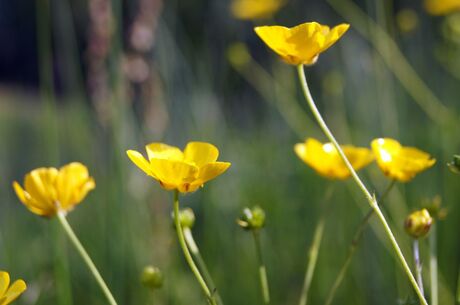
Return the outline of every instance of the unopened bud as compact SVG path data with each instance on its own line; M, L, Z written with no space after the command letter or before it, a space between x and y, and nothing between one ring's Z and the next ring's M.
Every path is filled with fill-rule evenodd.
M251 56L245 44L239 42L237 43L233 43L227 50L227 58L232 65L238 68L245 67L251 60Z
M454 155L453 160L454 161L450 162L447 164L449 168L453 173L460 174L460 155Z
M260 207L256 206L251 209L247 208L243 209L242 215L237 221L238 225L242 227L243 229L252 230L257 230L262 228L265 224L265 214L264 210Z
M407 233L416 239L423 237L427 235L431 227L433 220L427 209L423 209L414 212L409 215L405 221L405 229Z
M153 289L161 288L163 284L163 275L159 268L152 266L146 266L143 270L143 271L141 275L141 283L146 287Z
M195 215L192 209L190 208L184 208L186 209L181 209L179 212L179 221L181 225L182 228L192 228L195 222ZM174 214L172 214L173 222L174 220Z

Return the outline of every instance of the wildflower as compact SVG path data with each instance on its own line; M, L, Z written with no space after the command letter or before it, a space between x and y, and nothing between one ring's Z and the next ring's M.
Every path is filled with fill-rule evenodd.
M249 230L258 230L264 227L265 223L265 212L262 208L258 206L254 206L253 208L244 208L242 214L241 218L237 220L237 224L244 229Z
M0 305L6 305L11 303L19 297L26 289L26 283L22 280L17 280L10 286L10 277L8 273L4 271L0 271Z
M445 15L460 10L460 1L458 0L425 0L424 4L425 8L425 9L429 14L436 15Z
M95 183L93 178L89 176L88 169L82 163L74 162L64 166L59 169L52 167L35 169L26 175L24 181L24 189L16 180L12 185L20 201L33 213L43 216L54 216L57 212L62 212L66 213L70 211L85 198L88 192L95 188Z
M272 17L285 3L285 1L279 0L233 0L231 7L231 11L234 17L240 19L246 20L263 19Z
M164 189L169 190L177 190L183 193L195 191L205 183L226 171L231 164L228 162L217 162L219 151L214 145L202 142L189 142L183 151L176 147L167 145L162 143L151 143L146 146L148 161L139 152L132 150L127 151L128 156L131 160L135 164L148 175L157 180Z
M302 64L311 65L315 63L319 55L335 43L349 28L349 24L341 24L331 29L327 26L314 22L310 22L301 24L292 28L280 26L264 26L256 27L255 31L260 38L264 41L266 45L270 48L289 64L296 65Z
M423 237L427 235L431 227L433 220L430 214L427 209L424 209L413 212L406 218L404 225L407 233L416 239Z
M324 144L313 138L309 138L303 143L297 143L294 147L294 149L299 158L314 169L319 174L325 177L333 179L347 179L351 174L338 152L332 143L326 143ZM341 147L350 163L355 170L358 170L368 165L374 158L370 149L361 147L356 147L349 145L342 145Z
M378 165L386 176L401 182L408 182L420 172L429 168L435 164L436 160L432 158L429 154L413 147L404 147L396 140L388 138L380 138L372 141L371 145Z

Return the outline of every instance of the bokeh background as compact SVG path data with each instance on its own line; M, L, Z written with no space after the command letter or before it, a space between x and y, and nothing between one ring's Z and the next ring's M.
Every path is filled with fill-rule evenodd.
M181 197L181 205L193 208L198 219L193 232L225 304L262 304L252 236L238 227L235 222L244 206L261 205L268 215L262 238L273 304L298 304L308 251L319 216L325 205L324 195L331 184L334 190L309 302L314 305L324 301L359 223L369 206L352 181L336 182L320 177L295 156L292 146L310 136L326 141L316 126L302 98L295 69L279 60L255 35L253 25L276 24L291 26L310 20L326 24L351 23L351 29L333 48L321 55L317 64L306 69L312 92L339 142L366 146L376 137L387 136L429 152L437 159L437 165L407 184L397 184L383 207L411 265L410 238L404 233L402 223L408 213L439 196L449 213L445 220L437 224L441 305L454 304L460 255L459 230L460 178L449 171L445 164L460 150L459 105L460 63L460 14L428 15L421 1L290 0L273 16L264 20L241 20L232 16L229 1L122 0L62 0L0 1L0 269L8 270L13 278L24 278L30 287L16 304L105 304L105 299L92 277L55 220L37 217L20 204L11 187L12 180L22 181L24 174L35 167L63 165L74 160L85 163L94 177L98 187L67 217L121 304L205 304L205 300L180 251L170 218L172 196L140 171L126 158L126 149L142 150L145 144L156 140L181 147L191 140L212 142L220 149L220 160L233 162L229 171L193 194ZM373 219L333 304L417 304L417 300L392 252L379 224ZM165 277L163 288L151 292L138 281L143 267L150 264L160 267ZM360 173L371 189L381 193L389 183L374 163ZM427 242L421 241L423 262L428 263Z

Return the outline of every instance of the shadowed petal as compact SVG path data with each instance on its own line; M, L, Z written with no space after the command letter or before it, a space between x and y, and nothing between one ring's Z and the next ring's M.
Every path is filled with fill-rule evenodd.
M162 143L151 143L146 146L146 150L148 155L149 160L156 159L182 160L183 158L183 154L181 150L179 148Z
M202 142L189 142L186 146L184 153L184 160L188 162L193 163L197 166L200 167L208 163L214 162L217 160L219 153L218 149L213 145L208 143Z

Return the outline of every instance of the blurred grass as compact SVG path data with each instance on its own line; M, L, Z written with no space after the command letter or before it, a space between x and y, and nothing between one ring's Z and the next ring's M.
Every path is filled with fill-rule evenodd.
M37 91L4 84L0 91L0 168L2 172L0 226L0 267L9 271L14 278L24 277L30 288L17 304L67 304L68 300L59 297L58 288L66 278L55 274L56 252L68 263L73 304L105 304L104 298L80 259L62 236L56 236L54 220L37 218L20 205L10 186L13 180L20 180L28 170L42 166L60 166L71 161L80 161L87 164L98 185L82 205L69 215L69 220L121 304L201 304L204 300L180 253L170 219L172 197L130 163L124 154L127 148L141 149L147 142L160 141L183 147L188 140L203 140L216 144L222 153L220 159L233 163L229 171L197 192L182 198L181 203L194 209L198 220L193 232L226 305L262 303L257 275L257 263L250 235L238 228L235 221L243 207L258 204L267 211L267 226L261 237L274 304L296 304L301 290L307 252L321 209L320 203L330 182L318 176L293 155L293 145L309 135L324 139L313 124L303 118L310 116L301 97L294 69L283 64L264 48L254 35L251 23L232 20L224 3L171 1L166 3L155 34L155 48L147 56L151 73L155 75L150 85L156 98L141 100L134 96L136 85L131 84L122 70L123 38L119 30L127 28L120 19L123 2L113 2L117 11L116 45L110 56L110 119L108 125L102 124L78 76L60 78L70 71L82 71L81 50L78 55L67 40L54 40L53 49L64 61L55 68L55 77L63 89L57 88L55 114L48 112ZM436 167L422 174L408 185L397 185L384 208L409 259L409 238L402 233L402 222L407 212L420 206L421 200L440 194L449 210L449 217L439 224L439 261L442 278L441 304L453 304L459 258L459 247L456 242L460 212L456 204L460 199L457 177L449 172L445 164L460 148L456 127L434 124L382 62L369 42L355 32L355 20L351 18L352 29L337 46L320 57L318 64L307 70L313 93L341 143L367 145L375 136L397 137L402 143L419 147L433 154L438 160ZM408 304L416 300L398 265L388 251L380 227L372 222L334 303L367 304ZM361 218L368 208L351 181L336 184L332 202L334 208L326 223L324 237L310 295L311 305L323 301L345 257L348 245ZM410 37L393 36L401 51L448 109L457 109L457 81L439 67L431 52L442 38L438 32L438 22L417 9L421 24ZM291 26L305 20L318 20L329 25L342 22L327 5L319 1L306 4L293 0L280 14L277 22ZM145 264L154 264L165 272L165 286L160 290L150 293L139 282L140 272ZM244 41L252 58L244 69L234 69L226 60L226 49L235 41ZM383 191L387 182L375 164L361 173L376 192ZM162 129L145 110L153 105L169 116ZM53 19L53 33L74 33L68 20ZM49 144L47 124L55 120L58 128L50 130L58 137L56 144ZM422 241L422 254L427 263L427 245ZM414 5L407 2L394 2L399 7ZM49 150L59 150L57 161ZM358 3L366 11L366 3Z

